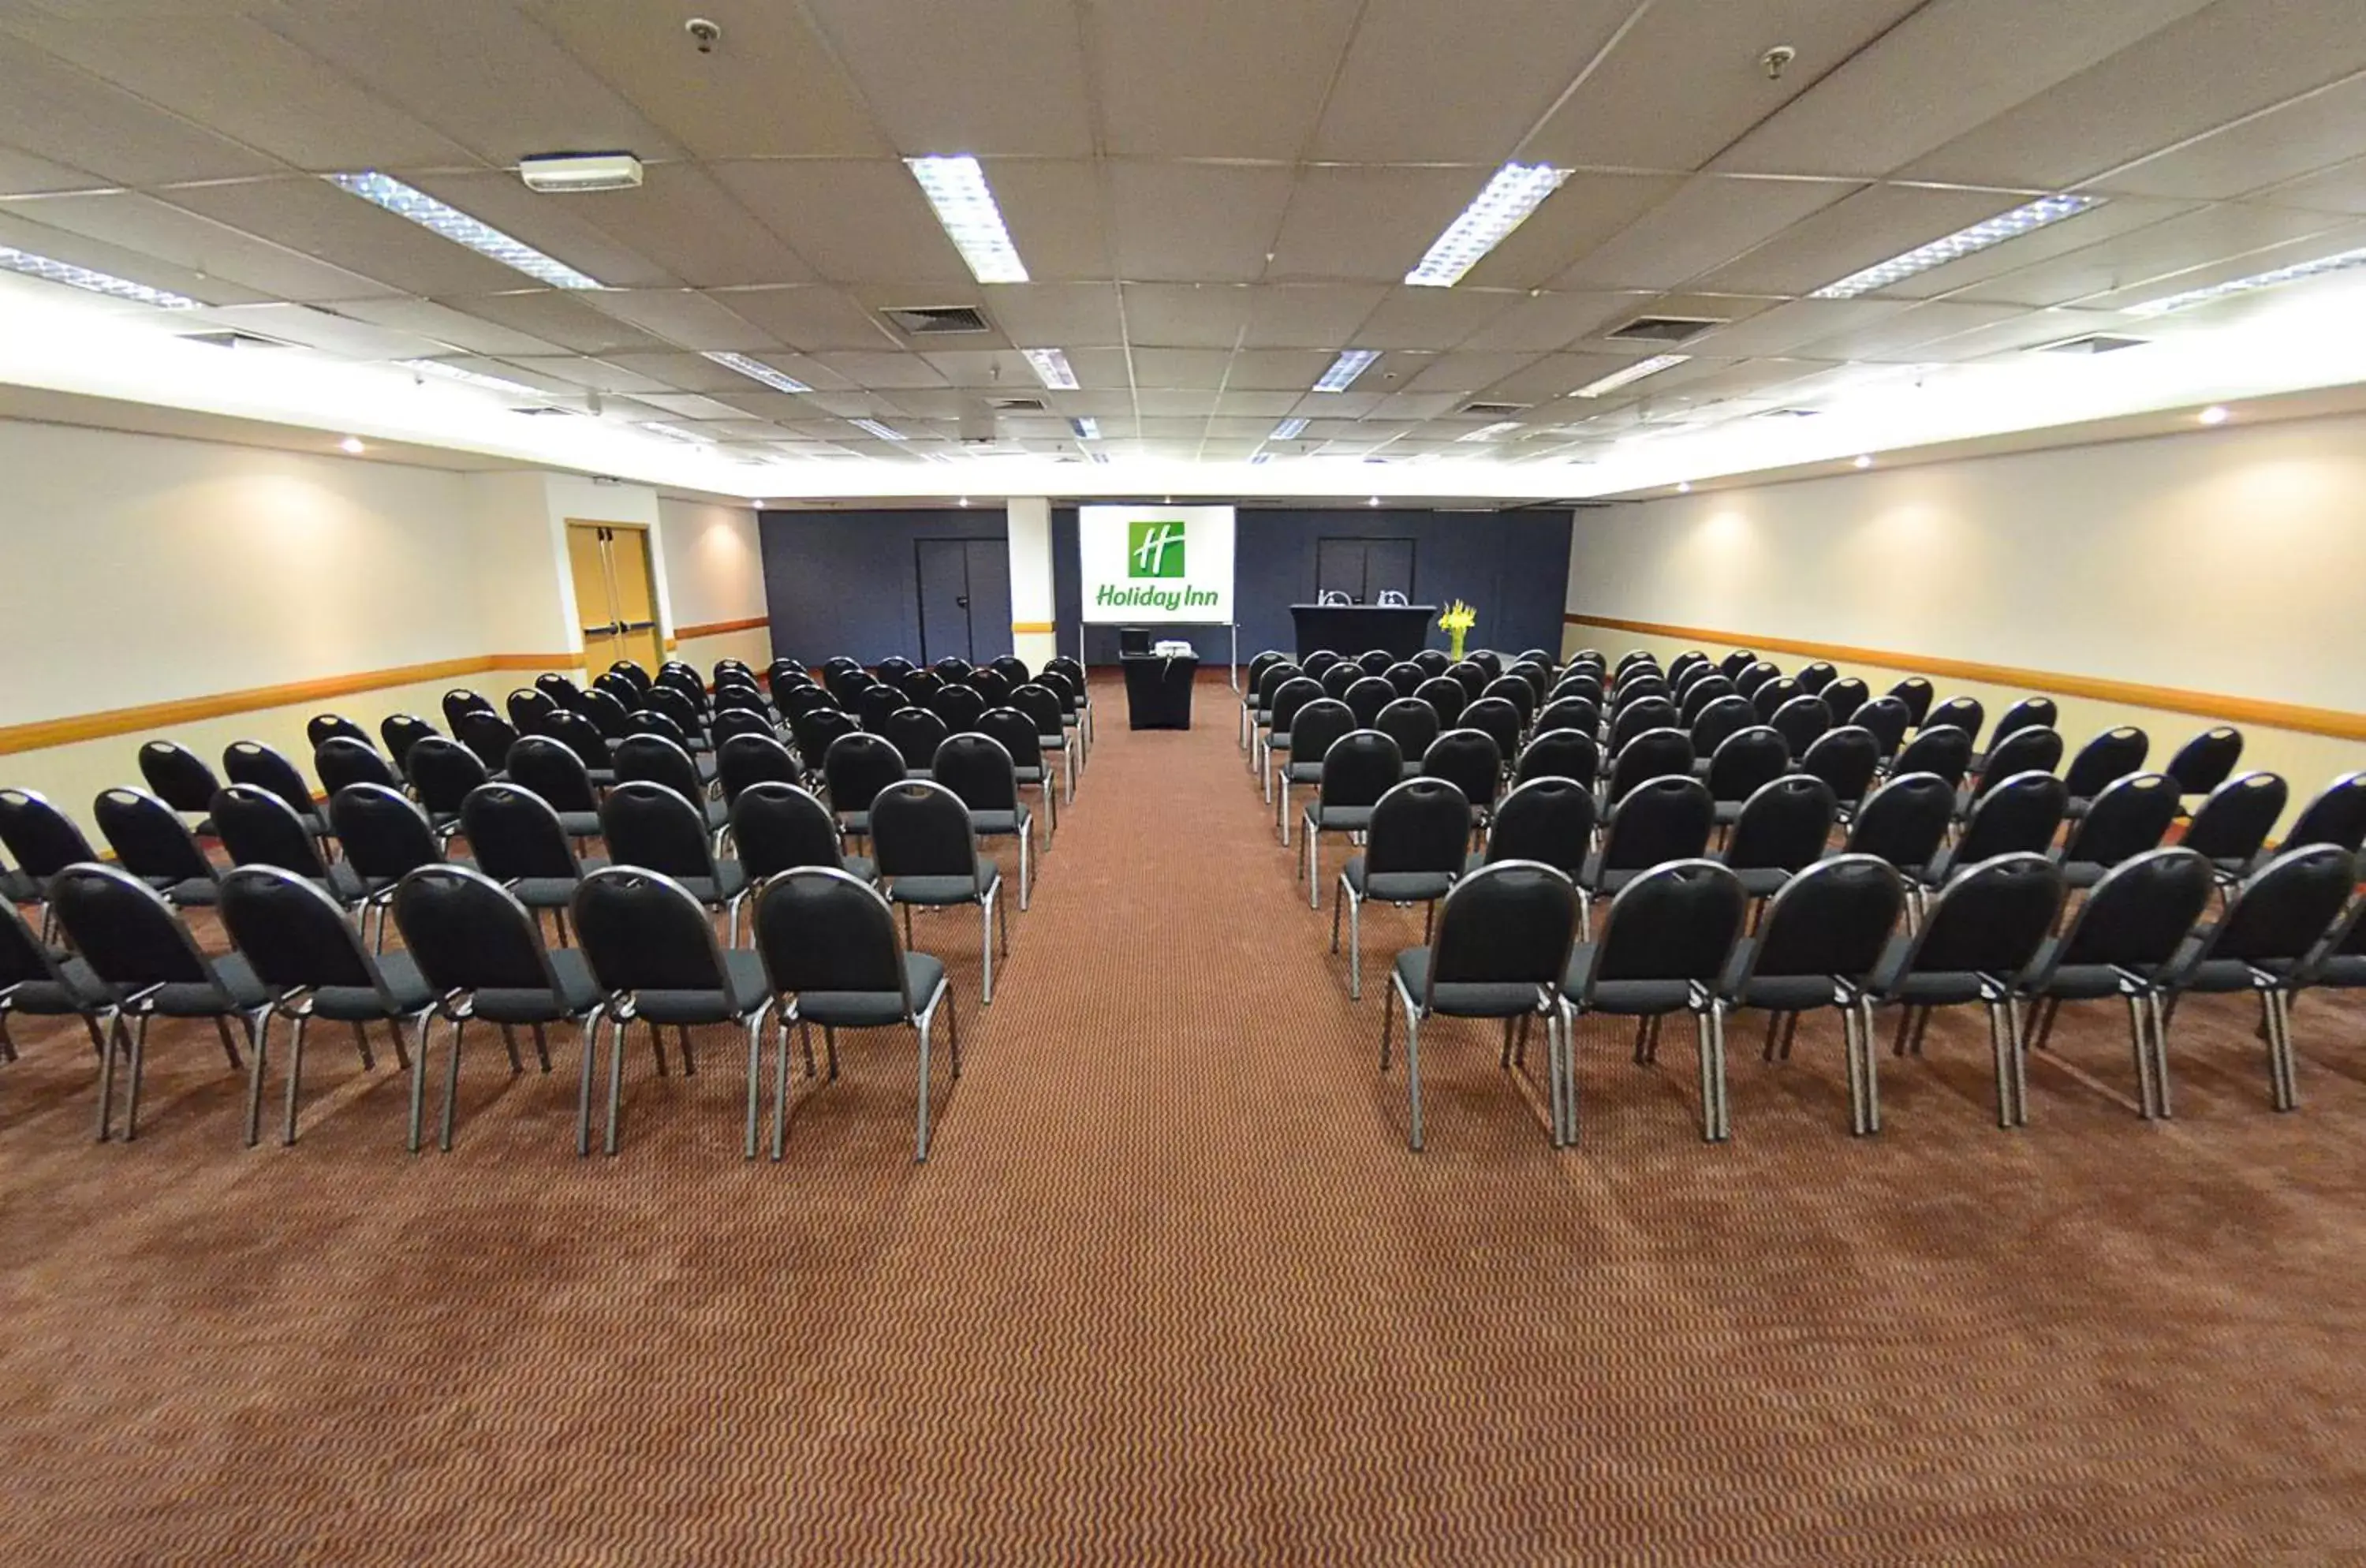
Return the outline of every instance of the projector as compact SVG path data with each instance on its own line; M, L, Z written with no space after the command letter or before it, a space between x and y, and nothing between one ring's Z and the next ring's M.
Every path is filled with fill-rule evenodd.
M532 155L521 159L518 170L525 185L535 191L547 193L578 193L635 188L643 184L643 167L638 158L627 152L603 152L596 153L560 153Z

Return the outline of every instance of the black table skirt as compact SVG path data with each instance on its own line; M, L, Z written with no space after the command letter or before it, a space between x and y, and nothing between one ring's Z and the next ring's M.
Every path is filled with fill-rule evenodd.
M1187 656L1170 659L1151 655L1131 655L1121 658L1127 690L1130 725L1132 729L1189 729L1191 726L1192 694L1198 668L1198 659Z
M1296 652L1301 659L1324 649L1352 659L1370 649L1381 649L1400 660L1408 659L1425 647L1429 626L1438 612L1436 605L1341 605L1292 604Z

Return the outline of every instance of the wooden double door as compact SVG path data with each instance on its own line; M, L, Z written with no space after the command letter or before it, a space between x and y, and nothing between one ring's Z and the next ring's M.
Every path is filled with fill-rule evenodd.
M648 531L644 525L568 521L567 540L588 679L595 678L620 659L632 659L653 674L664 661L662 633L657 615Z

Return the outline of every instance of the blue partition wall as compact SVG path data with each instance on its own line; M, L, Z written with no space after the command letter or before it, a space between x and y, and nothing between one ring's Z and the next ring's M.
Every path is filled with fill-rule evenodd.
M917 548L922 539L964 538L995 542L1003 548L983 553L1003 568L996 576L974 582L971 624L979 660L1012 651L1006 513L997 508L766 512L760 515L760 539L773 650L814 662L843 653L871 664L893 654L918 658L922 645Z
M1559 650L1565 604L1572 513L1566 508L1493 513L1442 512L1428 508L1243 509L1238 513L1234 587L1241 660L1267 648L1291 649L1295 637L1289 606L1314 598L1318 540L1327 537L1410 540L1414 549L1414 602L1443 604L1459 597L1479 611L1471 645L1511 649L1535 646ZM1113 662L1118 655L1115 627L1082 626L1075 507L1053 508L1054 592L1060 651L1082 654L1087 663ZM1222 663L1230 648L1228 632L1221 626L1180 628L1170 634L1193 641L1204 663ZM1432 626L1430 645L1446 648L1447 636Z

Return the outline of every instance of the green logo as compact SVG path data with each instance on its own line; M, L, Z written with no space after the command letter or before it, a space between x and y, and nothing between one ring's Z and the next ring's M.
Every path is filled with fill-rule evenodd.
M1174 521L1159 522L1137 521L1129 523L1128 576L1132 578L1180 578L1186 576L1186 543L1184 524Z

